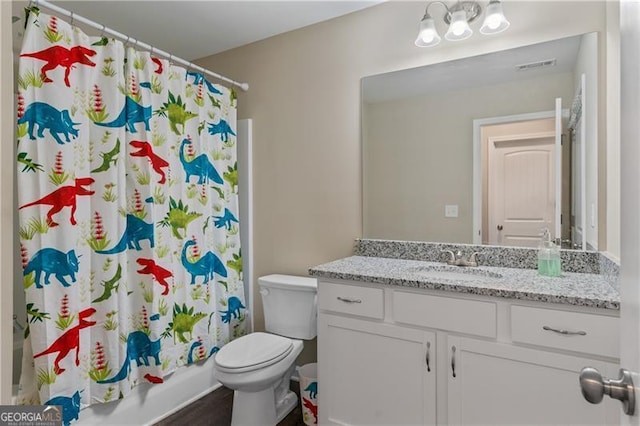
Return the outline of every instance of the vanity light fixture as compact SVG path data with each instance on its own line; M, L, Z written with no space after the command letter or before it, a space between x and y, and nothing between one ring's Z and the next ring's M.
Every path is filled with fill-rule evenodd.
M446 9L446 13L443 18L444 22L450 26L444 37L450 41L457 41L469 38L474 33L468 24L472 22L481 14L482 9L479 3L475 1L459 1L450 7L441 1L433 1L427 5L424 15L419 25L419 31L418 36L415 41L415 45L419 47L430 47L436 45L442 40L436 29L434 20L429 13L430 5L437 4L441 5ZM505 18L500 0L490 0L486 9L484 21L480 29L481 33L486 35L499 33L507 29L510 25L509 21Z

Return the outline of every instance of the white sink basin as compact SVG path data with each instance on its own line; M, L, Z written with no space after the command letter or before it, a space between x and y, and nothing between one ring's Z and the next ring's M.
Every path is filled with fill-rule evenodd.
M428 278L437 279L441 279L459 281L473 281L502 278L501 274L472 267L462 267L443 265L436 266L428 266L412 268L411 272Z

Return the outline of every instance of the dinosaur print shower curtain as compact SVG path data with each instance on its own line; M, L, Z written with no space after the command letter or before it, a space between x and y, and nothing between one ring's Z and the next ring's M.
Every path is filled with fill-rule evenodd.
M225 343L245 333L247 314L244 300L238 214L236 144L236 93L207 80L202 76L106 37L91 37L58 18L31 9L19 62L17 113L17 147L20 244L28 323L20 397L22 403L63 405L65 424L78 418L80 407L124 398L138 383L162 383L176 368L208 358Z

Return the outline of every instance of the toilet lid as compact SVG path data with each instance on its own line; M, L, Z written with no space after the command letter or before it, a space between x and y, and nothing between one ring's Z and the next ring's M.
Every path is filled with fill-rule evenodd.
M293 347L293 342L288 338L276 335L260 332L256 332L239 338L227 344L216 354L215 361L218 366L227 369L247 371L260 368L266 367L275 363L286 357L291 351Z

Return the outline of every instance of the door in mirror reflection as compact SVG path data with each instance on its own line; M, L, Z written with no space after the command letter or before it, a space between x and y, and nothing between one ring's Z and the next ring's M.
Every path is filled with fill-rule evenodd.
M488 142L488 179L487 196L488 228L488 244L527 247L536 247L539 243L541 230L545 228L551 230L555 229L555 210L556 202L555 179L555 134L542 132L533 134L523 135L514 134L501 137L490 137Z

